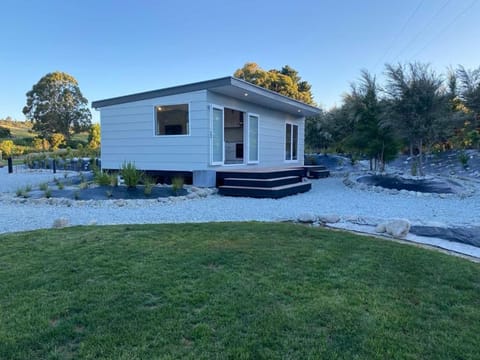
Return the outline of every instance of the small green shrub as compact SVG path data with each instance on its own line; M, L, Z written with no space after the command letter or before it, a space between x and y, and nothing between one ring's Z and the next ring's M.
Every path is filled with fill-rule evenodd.
M172 178L172 189L175 194L178 195L179 191L183 189L184 184L184 180L183 177L179 176L175 176L177 177Z
M413 176L417 176L418 172L418 168L417 161L415 158L412 162L411 167L411 175Z
M153 188L155 185L155 180L152 178L146 175L145 175L143 179L144 187L144 194L147 196L151 195Z
M110 174L110 185L116 187L118 186L118 175L116 174Z
M44 196L48 199L51 198L52 194L51 190L47 188L44 192Z
M48 188L48 183L42 183L39 185L39 189L42 191L46 191Z
M99 185L102 186L107 186L111 185L111 176L106 172L99 170L94 173L94 182Z
M468 167L469 158L468 154L465 151L461 151L459 155L459 160L462 165L465 169Z
M32 186L30 185L26 185L25 187L25 191L28 192L30 192L32 190Z
M88 188L89 187L89 183L85 181L83 183L82 181L79 185L79 189L83 190Z
M57 186L59 190L63 190L64 188L64 184L60 182L59 183L58 181Z
M122 165L121 172L121 176L122 176L125 183L129 188L135 188L141 179L141 172L137 170L134 163L130 162L124 162Z
M28 196L28 190L25 188L18 188L16 191L16 196L18 197L22 197L27 198Z

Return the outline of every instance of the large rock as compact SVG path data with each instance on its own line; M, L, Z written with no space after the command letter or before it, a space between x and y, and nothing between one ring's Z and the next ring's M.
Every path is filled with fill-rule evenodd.
M394 219L378 224L374 230L379 233L386 233L396 238L405 238L408 233L409 233L410 229L410 222L405 219Z
M340 221L340 217L338 215L334 215L330 214L331 215L320 215L318 219L320 222L325 223L337 223Z
M310 213L302 213L298 218L298 222L303 223L313 223L317 221L317 217L314 214Z

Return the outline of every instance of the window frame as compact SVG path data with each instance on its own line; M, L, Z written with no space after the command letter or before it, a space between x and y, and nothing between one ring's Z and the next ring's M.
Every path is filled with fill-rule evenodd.
M299 161L299 152L298 154L299 146L299 125L295 123L290 121L286 121L285 123L284 130L284 161L288 163L300 162ZM290 124L290 158L287 158L287 128ZM296 159L293 158L294 142L296 145ZM294 141L294 127L296 127L296 141Z
M181 103L176 102L174 103L167 103L157 104L153 106L153 131L154 137L162 138L167 137L165 138L186 137L191 136L191 102L187 102ZM188 132L185 134L157 134L157 108L165 106L165 107L170 106L179 106L182 105L186 105L187 107L188 119L187 118L188 123L187 130Z

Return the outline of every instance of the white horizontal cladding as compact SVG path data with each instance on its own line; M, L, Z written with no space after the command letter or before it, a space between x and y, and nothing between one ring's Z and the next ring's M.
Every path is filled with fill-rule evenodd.
M206 90L174 95L109 106L101 109L102 153L102 168L118 169L124 161L133 161L140 170L181 170L190 171L194 169L204 169L208 166L209 142L209 108L206 99ZM179 104L189 104L189 133L185 135L168 135L156 136L155 131L155 106L168 105L176 105Z
M209 103L218 104L245 112L259 114L259 167L273 167L291 165L296 163L285 163L285 124L288 122L298 125L299 129L298 150L298 161L296 164L303 164L304 145L304 118L292 116L292 115L254 104L236 99L230 98L220 94L208 92L207 98Z

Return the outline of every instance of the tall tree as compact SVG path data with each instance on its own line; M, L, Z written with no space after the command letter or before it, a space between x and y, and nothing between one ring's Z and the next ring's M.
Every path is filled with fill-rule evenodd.
M297 71L287 65L286 65L279 70L274 69L266 71L264 70L255 63L251 62L252 63L247 63L241 68L235 71L234 76L254 84L290 97L308 104L314 104L313 97L311 90L311 85L307 82L302 80Z
M66 139L69 139L72 133L77 133L86 130L91 124L91 113L88 107L88 102L81 92L76 79L71 75L61 72L52 72L42 77L32 88L27 94L27 103L23 110L27 118L33 122L33 129L39 132L43 137L47 138L56 132L64 135Z
M470 120L464 123L463 133L466 134L464 141L464 145L472 146L480 146L480 67L473 70L467 70L461 65L457 70L457 75L460 81L460 91L459 96L465 106L471 114Z
M352 88L351 93L347 94L344 99L348 114L353 125L353 131L347 139L347 143L352 150L355 150L367 156L370 160L370 170L383 170L386 162L394 158L398 150L396 144L390 124L382 124L383 108L383 104L379 97L379 93L380 89L377 84L375 77L363 69L359 84L352 84Z
M406 66L399 65L395 66L387 64L386 69L387 80L386 91L389 97L390 111L387 123L398 129L400 134L410 143L410 151L412 156L414 149L418 149L417 164L416 168L421 175L423 174L422 161L422 156L423 148L432 137L433 129L437 124L445 97L442 92L442 80L427 64L415 63L411 63Z

